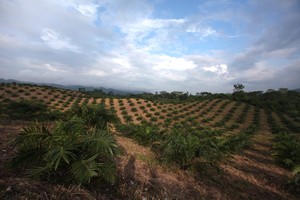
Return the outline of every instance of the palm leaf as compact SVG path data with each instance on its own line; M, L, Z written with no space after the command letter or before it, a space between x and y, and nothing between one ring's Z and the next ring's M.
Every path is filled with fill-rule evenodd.
M96 153L103 156L107 156L109 157L117 155L119 152L116 141L115 140L113 136L109 133L103 130L94 129L89 133L84 141L84 143L85 149L93 153L94 154Z
M41 164L43 161L43 157L46 151L46 149L44 148L36 148L35 146L23 145L18 151L16 155L8 164L8 166L13 168L18 167L28 167Z
M50 171L51 167L52 166L47 165L45 166L38 166L30 168L26 170L26 175L37 180L40 180L42 176L46 173Z
M65 163L69 164L71 160L76 158L76 154L73 152L77 150L77 148L75 145L71 144L67 144L63 146L56 146L48 151L45 156L45 159L51 163L51 165L54 165L54 170L58 170L57 169L60 163L61 165L61 160L64 160Z
M80 135L86 132L85 122L84 119L81 118L75 115L76 116L71 117L68 121L61 121L57 122L56 127L54 131L57 134L55 135L68 136L75 136Z
M28 145L29 146L37 146L37 145L41 146L41 144L45 142L51 135L52 134L51 130L42 123L40 124L36 122L35 124L30 124L26 127L24 127L20 134L12 143L16 146Z
M71 168L71 172L75 180L77 180L78 183L89 183L92 177L95 177L99 175L98 173L99 169L100 163L97 162L96 159L98 156L98 154L95 155L87 159L78 161L73 164Z
M101 177L106 181L110 183L114 183L115 182L116 174L116 167L114 162L105 162L101 164L98 171Z

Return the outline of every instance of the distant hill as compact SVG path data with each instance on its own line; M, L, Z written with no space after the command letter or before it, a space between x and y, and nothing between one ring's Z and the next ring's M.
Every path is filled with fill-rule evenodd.
M26 82L13 79L6 79L0 78L0 83L11 83L15 82L17 83L28 84L43 85L55 87L65 89L75 90L78 91L80 87L81 88L85 88L86 91L101 90L105 93L109 93L111 92L116 95L122 95L137 94L141 94L145 92L145 91L127 90L122 90L109 88L99 87L88 86L78 85L63 85L52 83L44 83Z
M296 89L294 89L294 91L299 92L300 92L300 88Z

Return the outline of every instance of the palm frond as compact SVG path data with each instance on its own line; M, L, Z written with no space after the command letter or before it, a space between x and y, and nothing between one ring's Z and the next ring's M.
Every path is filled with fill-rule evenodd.
M28 167L36 165L41 163L42 161L43 163L43 157L46 151L46 149L44 148L37 148L34 146L25 146L23 145L18 151L16 155L8 164L8 166L13 168L20 167Z
M98 171L99 171L100 162L99 164L96 160L96 159L98 156L98 154L95 155L85 160L80 160L74 163L71 168L71 172L75 180L79 183L89 183L92 177L95 177L99 175Z
M77 150L77 147L71 143L72 144L66 144L62 146L56 146L51 149L46 153L45 158L52 165L54 165L54 170L58 170L57 169L62 159L65 163L69 164L71 160L75 159L76 158L76 154L73 152Z
M110 183L114 183L116 178L116 167L114 162L105 162L101 164L98 171L100 176L106 181Z
M89 133L84 141L84 143L85 149L86 149L94 154L96 153L102 156L107 156L109 157L117 155L119 152L116 141L115 140L112 134L109 133L103 130L95 129Z
M31 145L35 146L40 144L47 140L51 135L52 134L51 131L45 124L36 122L37 123L31 124L30 124L26 127L24 127L20 134L18 136L12 143L16 146L28 145L31 146Z
M56 131L58 132L60 131L66 133L80 133L84 131L85 129L85 123L84 119L81 118L75 115L76 116L72 116L68 121L61 121L57 122L56 127Z
M45 166L38 166L30 168L26 170L26 175L32 178L37 180L41 180L41 177L46 173L50 171L51 167L52 166L47 165Z

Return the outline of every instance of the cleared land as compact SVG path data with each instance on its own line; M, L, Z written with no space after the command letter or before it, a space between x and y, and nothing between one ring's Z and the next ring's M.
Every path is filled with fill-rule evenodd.
M130 98L115 99L117 98L93 99L79 92L29 85L0 86L0 102L18 101L23 99L43 102L53 110L65 111L75 105L94 104L104 103L108 109L113 109L122 123L145 124L150 122L165 130L169 129L176 125L180 124L198 129L206 127L224 131L226 135L232 135L239 134L252 124L257 118L259 122L258 129L251 138L253 144L220 161L219 168L206 167L200 172L194 173L188 170L184 170L175 165L162 164L157 159L155 154L150 147L140 145L135 140L125 137L121 132L113 131L119 145L125 153L118 157L118 179L116 185L104 188L93 188L85 189L77 187L67 187L56 185L44 184L25 178L23 174L5 168L4 163L15 154L15 150L8 142L15 137L28 122L17 120L6 120L3 112L0 124L0 185L2 197L9 196L9 192L21 197L31 193L35 197L39 197L43 199L56 199L60 197L66 199L78 198L87 199L115 199L121 197L125 199L155 199L159 198L177 199L300 199L299 188L292 188L287 184L292 173L282 168L277 164L272 156L272 145L274 138L270 121L270 116L283 128L290 129L291 125L299 126L298 122L288 116L283 116L274 112L268 113L264 110L256 108L247 104L223 99L216 99L201 101L186 102L174 104L168 103L153 102L142 99ZM300 136L300 133L293 133Z

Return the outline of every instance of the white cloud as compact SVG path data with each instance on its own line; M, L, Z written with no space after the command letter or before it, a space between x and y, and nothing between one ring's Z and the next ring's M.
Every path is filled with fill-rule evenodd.
M79 5L78 8L77 8L80 13L86 16L90 17L94 17L97 13L97 8L98 6L94 4L89 4L85 5Z
M203 38L211 36L215 36L217 35L217 31L210 27L201 27L200 25L200 27L195 24L191 25L186 31L188 33L196 33L198 34Z
M244 72L239 75L240 77L247 81L264 81L262 80L266 81L272 79L276 73L277 70L275 69L270 68L270 67L267 63L263 62L259 62L255 64L255 67L249 69L244 71Z
M202 68L206 71L212 72L217 74L218 75L227 75L228 73L227 67L228 68L226 64L218 64L220 65L215 65L207 67Z
M186 80L186 76L185 76L181 74L176 73L168 71L159 71L161 72L157 75L160 77L164 79L166 79L172 81L177 81L179 82L184 81Z
M48 45L52 48L55 49L65 49L63 48L69 49L75 52L78 52L79 50L80 49L76 46L72 44L70 44L70 39L65 37L63 37L58 33L50 29L43 29L41 36L41 39Z
M97 69L92 69L87 72L85 74L94 76L103 77L109 75L107 73L101 70Z
M161 56L156 56L156 58L158 61L153 68L155 70L170 70L183 71L196 68L197 67L193 62L193 61L185 59L186 58L180 58L163 55L159 55Z
M65 70L61 68L61 67L46 63L47 64L41 65L45 67L45 69L53 72L67 72Z

